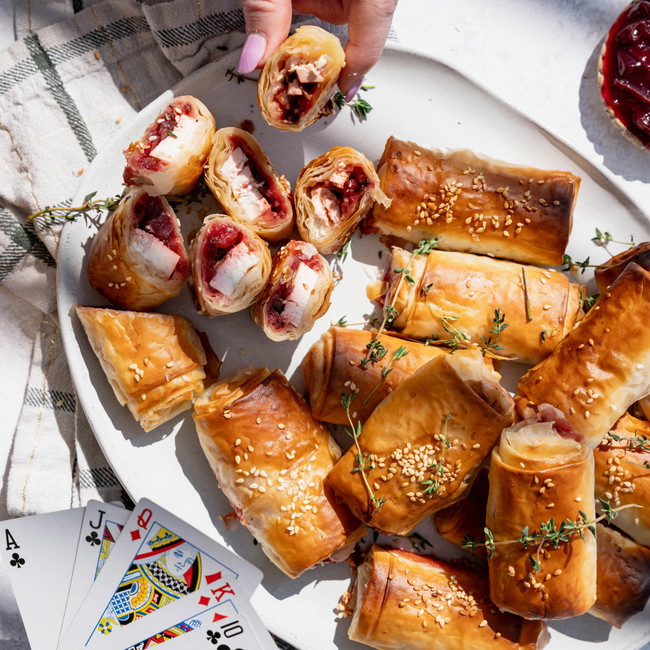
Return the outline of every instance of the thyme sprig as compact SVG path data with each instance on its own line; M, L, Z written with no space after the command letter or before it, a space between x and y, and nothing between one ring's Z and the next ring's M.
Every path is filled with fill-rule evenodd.
M80 206L65 207L61 206L49 206L29 216L28 220L39 219L48 219L53 222L58 219L63 219L67 221L74 221L80 216L98 219L102 216L104 211L113 211L119 204L121 200L122 196L116 196L103 199L94 199L98 191L93 191L85 196Z
M381 370L381 375L379 381L375 384L362 403L364 407L378 389L386 380L388 376L393 370L392 363L409 354L409 350L404 346L401 346L395 350L394 350L389 361Z
M339 250L336 254L337 258L343 263L348 257L351 240L352 239L348 239Z
M500 308L494 309L494 316L492 320L492 327L489 331L494 337L490 336L486 339L481 336L480 338L483 343L481 348L484 357L489 350L497 351L505 349L504 346L498 345L497 342L501 334L509 325L509 323L505 322L505 314L501 312Z
M247 81L251 81L257 83L257 78L238 73L235 68L228 68L225 74L229 82L230 81L236 80L238 85Z
M580 261L574 260L569 254L563 254L563 263L562 271L568 271L572 272L574 269L579 269L581 274L583 274L587 268L601 268L603 265L590 264L590 257L587 257L584 261Z
M425 345L437 344L446 346L450 348L452 355L459 347L465 349L472 346L469 336L454 326L453 322L457 321L459 317L453 316L439 316L442 328L449 334L449 339L442 339L435 333L429 338L425 340Z
M606 436L604 440L604 444L611 445L612 441L619 442L627 441L627 451L640 452L650 452L650 438L644 434L640 434L637 430L632 437L625 436L621 436L610 431ZM646 469L650 469L650 461L645 461L641 463L634 462L630 458L626 457L622 459L628 463Z
M368 114L374 109L369 102L362 98L359 93L356 96L352 101L346 102L345 96L341 91L337 91L332 99L333 104L342 110L347 104L359 120L362 121L366 119ZM376 87L373 85L366 84L361 86L360 90L365 92Z
M615 243L631 247L635 245L634 239L632 235L630 237L630 242L626 242L617 240L616 241L610 233L606 231L602 232L599 228L595 228L595 237L591 238L591 241L595 243L596 245L605 247L610 243Z
M424 494L437 494L440 487L440 483L444 478L445 470L444 461L445 449L450 447L451 444L447 437L448 422L452 417L452 413L448 413L443 421L442 432L438 435L438 439L441 444L440 458L427 467L427 470L432 471L431 478L425 480L421 482Z
M407 535L407 540L408 539L413 549L419 552L425 551L427 547L433 548L433 545L426 539L418 533L412 533L409 535Z

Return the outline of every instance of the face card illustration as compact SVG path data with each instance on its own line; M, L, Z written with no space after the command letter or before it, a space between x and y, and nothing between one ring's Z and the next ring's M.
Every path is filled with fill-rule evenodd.
M80 508L65 511L19 518L1 522L0 527L2 542L0 550L25 627L32 650L54 650L59 638L76 551L78 538L84 510Z
M82 522L70 587L62 628L63 633L67 630L95 579L104 565L108 557L131 513L123 507L92 500L87 503Z
M88 593L77 614L61 641L60 649L87 647L95 637L110 635L115 631L231 574L246 595L252 592L261 580L262 575L260 571L213 540L147 499L142 499L135 508L115 545L107 562Z

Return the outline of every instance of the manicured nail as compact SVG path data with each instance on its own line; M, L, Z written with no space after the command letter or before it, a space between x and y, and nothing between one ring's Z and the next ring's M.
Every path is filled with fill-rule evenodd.
M353 85L347 92L345 96L345 102L351 102L359 91L364 78L362 77L356 81Z
M255 32L248 35L244 44L237 66L237 72L241 74L246 74L251 72L255 69L265 53L266 47L266 39L264 35L258 32Z

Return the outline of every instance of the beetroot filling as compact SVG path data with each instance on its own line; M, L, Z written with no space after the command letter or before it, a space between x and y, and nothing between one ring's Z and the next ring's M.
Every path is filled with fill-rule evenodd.
M355 166L350 174L348 179L344 184L343 189L328 182L323 183L322 186L331 191L335 196L339 204L340 217L343 222L352 215L357 208L362 197L369 183L368 178L361 167Z
M646 147L650 146L650 1L640 0L631 4L618 18L610 30L607 39L606 51L603 60L603 77L602 94L606 104L620 120Z
M243 240L243 233L238 229L228 224L216 223L208 231L202 251L201 267L202 273L208 288L216 273L220 262L224 259L228 252ZM216 295L217 290L210 290Z

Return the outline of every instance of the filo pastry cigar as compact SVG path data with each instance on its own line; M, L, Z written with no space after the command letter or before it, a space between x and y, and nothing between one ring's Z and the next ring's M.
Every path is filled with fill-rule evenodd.
M259 298L251 308L251 317L262 329L268 338L277 341L298 339L312 328L316 320L326 313L330 304L330 296L333 289L333 276L327 262L310 243L292 240L273 255L270 279Z
M422 556L406 551L373 546L358 569L357 580L352 593L351 604L354 610L348 634L351 639L381 650L458 650L490 648L535 649L544 647L550 638L546 626L542 621L528 621L512 614L499 612L489 600L487 579L484 574L467 569L449 565L432 557Z
M629 263L633 262L650 272L650 242L644 242L632 247L613 257L603 264L597 267L594 271L594 278L598 287L598 290L602 293L606 292L609 287L625 269Z
M233 127L219 129L214 136L205 171L205 177L207 185L228 214L236 220L244 224L265 240L274 242L289 236L294 227L294 212L291 197L291 189L286 177L278 175L269 159L253 136L244 130Z
M271 256L268 248L268 244L245 226L223 215L209 215L190 244L189 255L192 273L192 285L197 304L202 314L212 316L234 313L248 307L261 293L270 275L271 269Z
M594 450L595 476L595 499L605 499L613 509L633 504L640 506L621 509L612 524L622 530L639 543L650 548L650 469L645 465L650 463L650 423L625 413L616 423Z
M485 365L480 352L467 350L434 358L401 383L370 415L355 443L336 465L328 477L328 482L340 500L347 504L355 515L373 527L389 534L406 535L423 519L463 498L503 428L512 422L513 406L511 397ZM355 407L353 399L350 409L352 417Z
M124 152L126 164L123 174L124 183L128 186L142 186L152 195L170 194L179 195L187 193L195 187L203 172L203 167L210 151L212 137L216 128L214 117L201 101L191 96L181 96L174 99L147 128L139 140L130 144Z
M313 419L308 407L279 370L247 367L211 387L196 401L194 419L200 443L221 488L235 510L241 522L254 535L271 561L292 579L315 565L328 560L345 559L365 529L343 504L337 504L322 482L340 455L340 450L325 427Z
M406 336L418 339L445 341L454 338L463 345L482 345L484 341L493 340L495 310L499 310L507 326L499 335L496 351L497 355L527 363L536 363L548 356L581 316L581 286L570 282L566 276L557 272L469 254L434 250L427 255L418 255L394 246L389 271L387 292L384 298L384 305L393 307L398 313L391 326ZM386 285L370 285L368 293L372 299L386 289ZM410 281L403 280L404 273L408 273Z
M596 537L588 529L595 517L593 494L593 454L581 435L575 431L556 409L544 404L536 419L526 420L504 430L491 456L486 526L490 530L495 546L489 557L490 596L497 608L531 619L561 619L586 613L596 600ZM544 527L564 532L569 541L559 541L556 547L551 541L543 541ZM562 527L567 520L581 527L575 531ZM525 544L519 540L526 536L542 535Z
M145 431L149 431L169 420L179 413L191 408L192 401L203 392L208 358L200 335L187 320L179 316L77 306L76 311L96 355L119 403L126 406ZM217 369L212 365L211 372Z
M567 171L544 170L502 162L465 150L452 151L427 149L417 144L392 137L387 141L378 169L382 190L392 202L388 207L376 204L367 226L374 231L414 243L436 237L440 249L485 254L531 264L557 265L562 263L572 225L572 216L581 179Z
M345 64L344 51L337 37L316 26L302 26L275 50L264 66L258 80L257 95L260 112L268 124L282 130L300 131L317 120L326 111L328 102L332 98L339 75Z
M520 381L515 399L518 411L523 418L530 417L540 403L549 403L562 411L572 426L583 434L592 448L598 445L604 436L632 404L650 394L650 273L632 262L597 301L584 318L559 344L548 358L527 372Z
M386 204L388 200L379 187L379 179L372 163L361 153L352 148L337 146L309 163L301 171L296 184L295 198L298 228L303 239L313 244L321 254L335 253L356 229L376 201Z
M178 221L172 208L165 198L150 196L143 189L133 188L120 202L117 208L100 228L93 239L88 258L88 278L92 287L117 307L134 310L142 310L154 308L180 293L189 275L189 263Z

